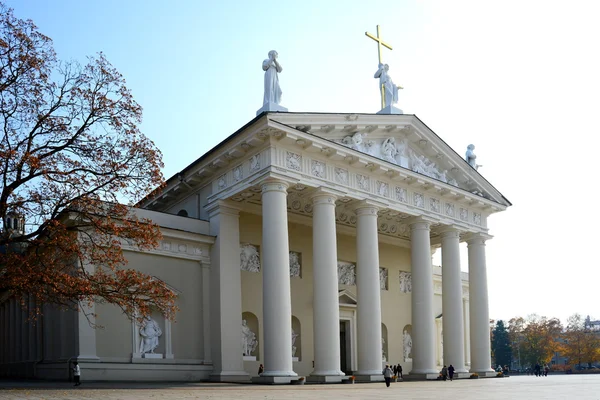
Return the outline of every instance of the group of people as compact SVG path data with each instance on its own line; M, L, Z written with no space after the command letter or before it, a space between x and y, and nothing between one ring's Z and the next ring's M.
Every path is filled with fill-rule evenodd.
M388 363L384 369L383 369L382 373L384 377L386 385L388 388L390 386L391 378L395 376L396 377L402 378L403 377L402 373L403 373L402 367L400 364L394 365L391 368L389 364Z
M550 369L548 365L546 364L543 365L543 366L538 363L536 363L533 371L536 377L547 376Z
M452 381L454 376L455 370L455 369L451 363L449 367L448 368L445 364L440 372L440 378L444 381L448 380Z

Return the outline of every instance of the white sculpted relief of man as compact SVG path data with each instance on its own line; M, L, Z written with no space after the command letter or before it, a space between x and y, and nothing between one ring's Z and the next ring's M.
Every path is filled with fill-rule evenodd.
M139 333L141 337L140 348L140 354L150 353L154 353L154 351L159 345L159 337L162 336L162 331L158 325L158 323L150 317L146 317L143 323L140 328Z
M403 343L404 357L404 361L407 362L412 360L412 338L410 334L407 330L403 330Z
M380 289L383 290L387 290L388 288L387 280L388 276L388 270L385 268L380 268L379 271L380 285Z
M396 148L395 139L394 137L389 137L382 142L381 149L381 158L386 161L388 161L397 165L396 156L398 153L398 149Z
M351 135L344 137L341 141L342 144L354 150L360 151L369 154L374 143L369 140L365 140L367 134L365 133L357 132Z
M282 72L282 68L277 60L278 54L274 49L268 52L268 59L263 61L262 68L265 72L264 79L264 95L263 104L265 105L269 103L280 104L282 93L279 83L278 74Z
M296 252L290 251L289 253L290 275L292 277L301 277L301 273L300 254Z
M407 272L401 271L399 275L400 285L400 291L404 293L410 293L412 290L412 278L411 273Z
M260 272L260 260L258 251L257 247L250 244L245 244L240 246L240 263L241 270L252 272Z
M381 341L381 348L382 358L382 362L387 362L387 357L385 351L385 340L382 336Z
M295 343L299 335L300 334L296 333L292 328L292 337L291 335L292 343L292 357L295 357L295 354L297 350L297 348L295 345Z
M244 356L251 356L255 350L258 344L255 333L247 326L247 321L244 319L242 322L242 348Z

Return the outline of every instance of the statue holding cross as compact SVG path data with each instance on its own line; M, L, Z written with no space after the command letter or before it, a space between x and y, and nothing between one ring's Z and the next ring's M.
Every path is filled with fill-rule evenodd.
M388 43L384 42L380 35L380 28L377 24L377 37L367 32L364 34L378 43L378 58L379 60L378 69L373 78L379 78L380 86L382 110L387 108L392 109L394 104L398 102L398 90L403 88L400 86L396 86L392 80L388 73L390 67L386 64L383 64L381 54L382 46L386 47L392 51L392 47ZM402 111L395 109L398 111Z

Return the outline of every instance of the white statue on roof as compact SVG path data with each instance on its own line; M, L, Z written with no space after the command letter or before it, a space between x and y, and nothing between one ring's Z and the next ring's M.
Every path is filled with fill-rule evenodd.
M280 104L282 95L282 91L279 84L278 74L282 71L282 67L277 60L279 54L274 49L268 52L268 59L263 60L262 67L263 71L265 71L264 78L264 87L263 106L257 111L257 115L259 115L263 112L274 111L287 111L287 108L281 106Z
M384 104L384 108L392 105L398 102L398 91L399 87L393 83L392 78L388 75L389 68L388 64L384 64L380 63L377 72L374 74L374 78L379 78L380 85L379 86L381 89L382 85L384 89L381 96L384 96L382 103Z
M467 148L467 151L465 156L466 160L469 164L472 167L477 170L477 169L483 165L476 164L476 159L477 157L474 152L475 147L473 144L469 144Z

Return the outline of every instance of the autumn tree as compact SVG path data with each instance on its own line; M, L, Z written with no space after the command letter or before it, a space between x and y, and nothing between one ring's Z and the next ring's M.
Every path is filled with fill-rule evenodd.
M118 305L130 317L136 312L143 317L152 306L170 317L174 311L174 296L161 281L125 267L126 261L120 246L124 243L143 249L156 247L160 236L159 228L149 221L137 218L131 206L163 183L161 155L152 142L139 131L143 110L134 100L122 76L101 53L89 58L85 65L58 61L51 39L38 31L33 22L15 17L12 10L0 4L0 177L0 217L4 223L0 241L0 291L16 298L29 294L35 296L38 304L51 303L66 307L73 307L96 300ZM26 222L25 229L17 230L6 225L11 216Z
M507 365L511 366L512 356L512 348L510 339L508 331L502 320L498 320L492 332L492 341L491 339L492 354L496 364L503 366Z
M509 337L512 342L516 343L515 349L519 352L524 365L533 365L537 363L548 363L551 359L554 352L561 346L557 340L560 336L562 332L562 326L559 320L555 318L550 319L533 314L526 319L520 317L509 320Z
M561 347L561 353L569 359L569 363L579 365L587 363L589 367L595 362L600 359L600 334L592 330L590 325L585 322L590 320L585 318L578 314L574 314L568 318L566 328L563 335L563 343Z

